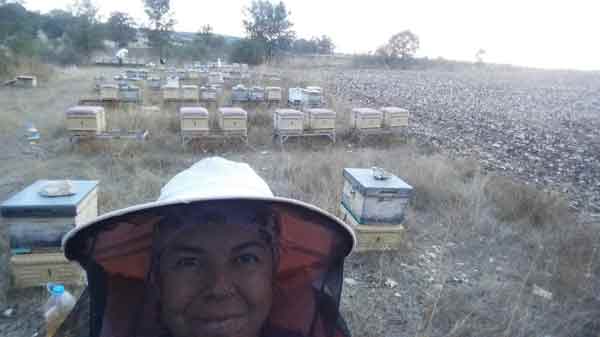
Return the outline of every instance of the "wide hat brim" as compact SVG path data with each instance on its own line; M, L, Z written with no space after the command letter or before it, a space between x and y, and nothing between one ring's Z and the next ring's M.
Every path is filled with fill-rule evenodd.
M228 197L202 198L178 198L141 204L110 212L73 229L64 236L62 244L67 259L79 261L82 265L92 255L92 259L118 260L126 256L138 255L137 259L132 257L129 263L120 261L116 264L131 265L146 265L152 243L152 224L143 226L139 224L148 224L164 208L215 202L240 202L245 201L264 202L279 210L285 217L284 239L291 248L290 251L306 251L308 255L321 256L318 260L322 260L323 255L332 254L333 241L337 242L335 255L346 257L356 245L357 239L351 227L335 216L313 205L298 200L279 197L266 197L230 196ZM136 272L134 267L129 273L126 267L114 267L126 277L143 278L147 268L141 268ZM104 233L108 233L104 240L95 240ZM104 267L110 269L113 264L106 262Z

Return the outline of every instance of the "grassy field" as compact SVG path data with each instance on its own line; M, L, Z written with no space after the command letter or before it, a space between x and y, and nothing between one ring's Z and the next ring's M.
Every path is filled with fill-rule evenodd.
M547 192L508 177L486 173L477 160L470 158L450 158L447 153L405 135L370 139L360 143L344 134L347 112L356 102L328 95L327 103L338 112L338 124L343 131L335 146L324 140L292 141L281 147L271 142L271 115L266 107L250 108L249 145L230 143L181 145L174 110L164 108L157 114L143 114L137 109L116 109L108 112L108 128L149 129L152 137L145 143L119 141L74 145L69 143L64 128L64 111L76 103L79 97L90 94L93 77L101 73L113 75L117 70L101 68L56 69L37 89L27 90L0 88L0 201L38 179L100 179L100 213L126 206L156 199L162 185L178 172L207 156L216 155L247 162L267 180L275 194L304 200L336 213L340 201L343 168L380 166L403 178L415 188L416 194L409 207L406 239L400 250L393 252L354 254L348 259L342 308L354 335L364 337L405 336L596 336L600 326L600 267L596 260L600 226L583 221L569 210L567 199L559 193ZM11 292L7 307L17 308L14 318L0 318L0 335L31 337L41 324L36 304L44 298L43 293ZM314 84L327 87L330 80L321 71L275 68L259 68L254 71L281 73L284 86ZM24 140L24 124L32 122L41 132L41 143L33 147ZM536 295L538 287L552 293L551 299ZM399 283L395 288L385 284L388 278Z

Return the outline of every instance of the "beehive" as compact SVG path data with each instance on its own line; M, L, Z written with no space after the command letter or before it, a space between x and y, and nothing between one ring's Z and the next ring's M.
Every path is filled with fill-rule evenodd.
M219 126L222 131L226 133L234 133L247 134L247 112L241 108L231 107L224 107L218 109L218 120Z
M151 90L157 91L161 89L161 81L160 77L155 77L153 76L148 78L147 83L148 88Z
M125 77L129 79L137 79L138 77L138 72L135 70L130 69L125 71Z
M350 127L354 129L376 129L382 127L383 117L383 113L374 109L368 108L356 108L351 111L350 118Z
M10 198L0 205L0 213L3 225L8 229L11 249L34 249L52 247L60 247L62 238L67 231L96 217L98 213L97 181L71 181L67 182L61 181L39 180ZM54 191L62 191L61 187L68 193L46 194Z
M297 106L301 106L302 105L304 100L304 96L303 89L301 88L289 88L288 91L288 103L291 105Z
M139 86L129 85L125 85L119 86L119 97L121 101L128 102L140 102L142 98L141 90Z
M235 102L244 102L249 100L249 95L248 90L244 85L240 84L238 84L232 88L232 101Z
M37 77L33 76L30 76L22 75L16 77L17 85L21 87L28 88L32 88L37 87Z
M340 207L340 219L349 225L354 232L357 238L357 245L355 250L359 252L370 251L379 251L392 250L400 248L404 235L405 229L402 224L388 225L383 226L379 225L363 225L359 224L350 212L346 208L343 204Z
M280 135L287 134L302 134L304 127L304 113L300 111L291 109L277 109L274 114L274 127L275 133Z
M265 97L266 101L271 102L280 102L282 99L282 89L279 87L266 87L265 90Z
M201 135L206 134L210 131L209 122L209 113L205 108L201 107L182 107L180 110L180 121L181 131L183 135Z
M106 131L106 119L104 107L94 106L75 106L67 110L66 114L67 130L73 134L98 134Z
M393 128L404 127L408 126L409 116L409 111L406 109L395 107L386 107L379 109L383 114L383 128Z
M322 104L322 89L319 87L307 87L307 88L303 90L303 98L302 102L304 106L311 107L320 107Z
M352 215L360 225L392 225L401 224L404 220L404 211L413 193L413 188L401 179L394 175L388 174L381 170L372 169L345 168L343 172L344 183L343 187L342 202L344 206Z
M209 84L221 84L224 82L223 75L221 72L213 72L209 74L208 79Z
M51 252L43 252L28 254L13 255L10 260L10 265L13 277L13 285L17 288L27 288L44 286L48 283L58 283L70 285L85 285L85 271L75 262L69 262L65 257L63 252L59 250Z
M189 100L196 101L199 99L199 95L198 86L194 85L183 85L182 88L182 96L184 100Z
M115 101L119 99L119 89L118 85L114 84L102 84L100 90L100 96L102 100L111 100Z
M213 102L217 101L217 96L218 96L217 92L217 88L213 86L207 87L202 86L200 89L200 100L208 102Z
M138 77L143 80L147 80L149 76L149 74L148 70L142 69L138 71Z
M180 93L179 86L174 84L175 83L168 83L162 87L163 100L168 101L180 100Z
M336 114L333 110L320 108L314 108L306 110L306 114L308 117L308 128L312 130L318 131L331 130L335 130Z
M252 87L249 91L249 97L250 101L257 102L261 102L265 100L265 92L264 88L255 86L256 87Z

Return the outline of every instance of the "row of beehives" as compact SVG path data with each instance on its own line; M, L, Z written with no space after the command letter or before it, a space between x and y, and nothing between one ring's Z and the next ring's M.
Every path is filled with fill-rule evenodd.
M290 134L301 133L306 130L323 131L329 130L335 132L336 126L336 112L328 109L313 108L304 110L284 109L276 109L273 115L273 126L276 133L281 134ZM360 130L393 129L408 126L409 112L405 109L394 107L385 107L378 110L367 108L361 108L353 109L350 115L350 128ZM97 133L102 133L107 130L105 109L101 107L87 106L77 106L67 110L66 114L67 120L67 128L72 134ZM210 130L210 117L207 109L199 106L192 107L181 107L180 112L181 128L183 132L200 133ZM247 114L244 109L233 107L226 107L218 109L219 128L224 131L245 131L247 127Z

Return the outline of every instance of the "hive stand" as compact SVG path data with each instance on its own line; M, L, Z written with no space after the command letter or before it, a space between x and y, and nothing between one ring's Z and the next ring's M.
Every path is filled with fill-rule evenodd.
M330 130L304 130L300 133L294 133L280 132L275 130L273 135L274 139L279 141L280 145L283 145L289 138L318 137L328 137L334 144L336 141L336 132L334 128Z
M195 140L202 141L200 140L213 141L224 141L230 139L237 139L244 143L244 144L248 145L248 137L246 133L241 132L237 132L217 130L211 129L208 133L198 134L190 135L192 134L182 134L182 145L186 146Z
M146 140L149 136L149 130L124 131L126 130L111 130L111 131L100 133L91 133L71 134L69 139L70 143L78 143L82 141L99 140L132 140L142 142Z

